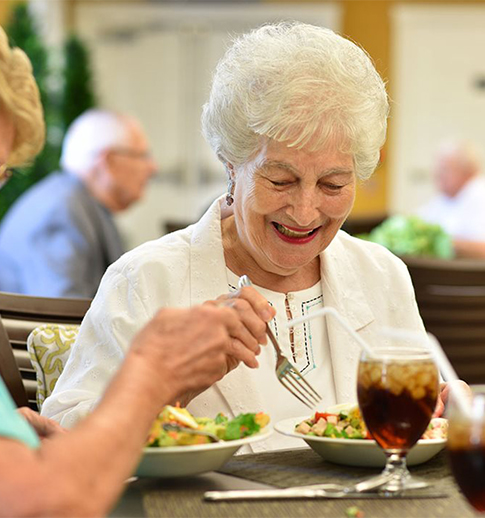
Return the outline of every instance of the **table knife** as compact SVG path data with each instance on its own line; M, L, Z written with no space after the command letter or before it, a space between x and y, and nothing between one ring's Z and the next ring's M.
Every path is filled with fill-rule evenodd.
M424 492L415 491L393 496L385 496L377 493L345 492L327 491L323 489L289 488L287 489L267 489L245 490L213 491L208 491L204 493L204 500L215 502L243 500L290 499L313 499L317 498L326 499L366 499L389 498L410 498L414 499L427 498L444 498L450 495L439 491L431 492L428 491Z

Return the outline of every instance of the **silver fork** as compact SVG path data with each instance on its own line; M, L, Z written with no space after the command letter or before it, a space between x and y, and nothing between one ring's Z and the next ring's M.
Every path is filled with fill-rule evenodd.
M267 322L266 327L266 332L275 350L277 355L275 372L278 380L287 390L309 408L314 408L320 402L322 398L310 384L306 381L302 375L290 362L284 355L281 350L271 329ZM243 275L239 280L239 288L246 286L253 286L247 275Z

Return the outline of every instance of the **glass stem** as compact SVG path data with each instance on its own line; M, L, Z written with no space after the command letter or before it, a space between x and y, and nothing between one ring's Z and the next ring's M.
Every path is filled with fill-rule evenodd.
M382 491L386 493L390 493L395 494L400 492L404 489L407 480L410 474L407 468L406 459L406 452L385 451L387 459L386 465L383 474L390 476L390 480L383 486Z

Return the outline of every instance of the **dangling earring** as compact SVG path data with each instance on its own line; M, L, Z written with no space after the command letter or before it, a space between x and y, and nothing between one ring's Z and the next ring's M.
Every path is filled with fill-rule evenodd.
M226 195L226 202L227 206L229 206L233 205L234 201L234 192L235 184L232 178L229 178L228 183L228 192Z

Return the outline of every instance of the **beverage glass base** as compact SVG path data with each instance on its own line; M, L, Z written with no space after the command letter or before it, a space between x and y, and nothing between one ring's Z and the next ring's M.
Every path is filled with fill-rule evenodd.
M426 488L433 485L420 478L414 477L410 475L403 478L399 477L393 477L389 480L382 486L378 489L378 493L382 495L391 497L400 495L407 491Z
M406 464L406 457L399 453L385 451L387 457L387 461L385 469L379 477L384 477L385 483L377 489L380 495L387 496L396 496L401 494L407 490L414 490L429 487L429 483L419 478L411 476Z

